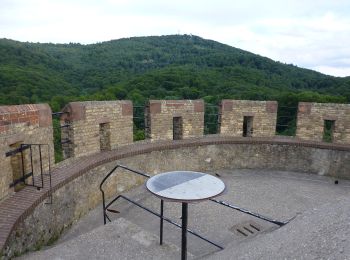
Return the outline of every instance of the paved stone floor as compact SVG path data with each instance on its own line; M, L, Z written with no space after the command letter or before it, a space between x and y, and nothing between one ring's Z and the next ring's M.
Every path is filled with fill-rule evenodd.
M350 181L342 180L337 184L329 177L300 173L265 170L245 170L224 170L211 173L218 174L227 186L227 192L218 199L227 201L234 205L283 221L295 218L286 225L281 227L208 201L189 205L189 228L225 247L223 251L192 235L188 235L188 246L189 258L204 259L350 259ZM22 256L23 259L180 259L181 230L166 223L164 227L164 237L165 243L162 247L158 244L159 226L159 219L125 201L116 201L114 208L121 213L111 215L113 222L103 227L102 206L98 207L78 222L59 239L56 244L48 248ZM149 193L143 185L123 194L156 211L159 211L160 201ZM181 222L181 208L179 203L165 202L165 216L171 218L177 222ZM238 230L245 231L243 236ZM250 232L244 229L249 226Z

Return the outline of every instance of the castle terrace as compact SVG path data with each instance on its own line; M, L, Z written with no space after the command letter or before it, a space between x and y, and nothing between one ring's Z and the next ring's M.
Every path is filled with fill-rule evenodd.
M339 258L348 255L350 226L346 220L349 216L349 198L350 147L346 142L341 144L274 136L266 137L235 137L220 134L185 138L178 140L157 140L143 141L125 144L91 154L69 158L53 166L51 170L51 190L48 176L43 176L44 186L39 190L28 185L17 191L7 192L0 202L0 245L2 257L6 259L52 243L62 235L69 238L69 227L81 226L84 231L84 225L75 223L84 216L92 214L101 202L101 194L97 187L105 175L118 163L152 175L167 171L180 169L207 172L221 176L228 188L228 193L224 195L227 200L272 217L286 220L295 218L281 229L256 221L265 230L244 241L226 238L227 230L248 220L223 210L222 214L226 220L215 220L220 217L212 214L222 211L214 206L209 207L206 203L196 205L193 213L198 224L193 223L198 231L206 230L208 237L223 242L225 249L221 251L205 250L205 245L193 243L190 257L201 258L226 259L235 252L237 258L266 259L273 257L295 258L311 256L318 257L331 257L324 252L329 251ZM91 243L100 243L98 248L104 248L106 255L100 258L113 258L111 254L118 254L118 249L112 252L102 246L112 238L121 243L131 235L121 228L131 227L137 234L150 234L151 230L143 226L141 222L133 221L133 217L143 219L144 212L136 212L128 205L121 204L120 209L124 209L114 222L103 227L102 212L92 223L99 223L86 232L79 233L83 240L77 236L68 243L74 243L77 255L73 256L67 247L57 245L57 254L61 254L63 259L84 259L84 253L78 254L86 245L80 241L92 239ZM144 199L151 205L156 203L142 190L143 178L139 176L134 176L123 171L112 178L106 186L106 192L108 199L116 194L129 193ZM130 247L127 252L120 252L120 258L138 259L150 259L179 258L179 252L174 238L170 238L164 251L159 245L150 248L147 255L133 255L135 250ZM18 142L23 133L14 138L12 133L6 132L6 140L14 139ZM144 245L153 242L147 240L145 235L144 240L138 236L133 237ZM179 217L175 207L165 212L171 216ZM32 255L33 259L48 258L44 254ZM336 236L330 231L331 227L341 233ZM119 234L115 237L105 235L114 231ZM228 225L219 227L214 225L213 221ZM310 249L300 250L307 241ZM7 160L5 147L2 164ZM314 253L318 246L322 247L320 252ZM47 124L38 125L37 127L47 127ZM31 127L29 123L22 127ZM234 223L226 221L236 219ZM158 232L155 226L152 232ZM60 257L52 251L53 256ZM272 188L270 182L276 184ZM122 237L123 231L127 236Z

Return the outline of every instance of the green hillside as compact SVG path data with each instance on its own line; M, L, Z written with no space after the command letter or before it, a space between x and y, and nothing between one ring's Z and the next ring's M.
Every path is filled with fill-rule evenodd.
M182 35L173 35L169 36L129 38L89 45L73 44L53 44L25 43L4 39L0 39L0 104L11 104L49 102L56 112L68 101L94 99L130 99L139 104L150 98L201 98L214 103L223 98L258 99L276 99L282 101L286 96L293 95L297 99L305 99L319 101L350 102L350 78L338 78L324 75L317 72L288 65L210 40L206 40L196 36Z
M350 77L342 78L327 76L314 71L276 62L270 59L213 41L190 35L173 35L156 37L135 37L88 45L74 44L48 44L20 42L0 38L0 105L48 102L55 113L70 101L85 100L100 100L131 99L135 105L135 139L144 138L143 127L143 105L149 99L192 99L203 98L206 103L205 133L216 133L218 109L214 105L224 98L263 100L277 100L279 104L277 127L277 132L281 134L293 135L295 131L297 104L300 101L333 102L346 103L350 101ZM54 119L56 155L60 161L60 133L58 120Z

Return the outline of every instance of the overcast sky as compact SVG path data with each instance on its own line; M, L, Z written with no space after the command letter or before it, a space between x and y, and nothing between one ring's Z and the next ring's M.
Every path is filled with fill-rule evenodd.
M21 41L63 43L75 42L84 43L94 43L127 37L140 36L178 34L191 34L214 40L280 61L319 71L326 74L338 76L350 76L350 0L244 0L238 1L230 0L87 0L0 0L0 38L7 38Z

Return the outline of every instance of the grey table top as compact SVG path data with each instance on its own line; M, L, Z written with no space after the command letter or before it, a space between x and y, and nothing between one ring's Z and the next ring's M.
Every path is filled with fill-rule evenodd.
M146 186L149 191L155 195L165 200L183 202L194 202L204 200L215 197L221 194L225 189L225 184L218 178L211 175L199 172L187 171L172 171L159 174L152 177L147 181Z

